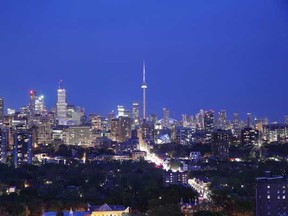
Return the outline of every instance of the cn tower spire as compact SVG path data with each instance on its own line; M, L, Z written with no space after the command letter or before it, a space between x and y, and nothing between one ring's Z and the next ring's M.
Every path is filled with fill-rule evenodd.
M146 118L146 90L147 86L146 81L146 71L145 60L143 60L143 82L141 87L143 90L143 120L147 119Z

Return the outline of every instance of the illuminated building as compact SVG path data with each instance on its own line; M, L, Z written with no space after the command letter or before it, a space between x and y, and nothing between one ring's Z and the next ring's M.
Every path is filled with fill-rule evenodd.
M41 116L40 120L37 126L38 127L37 132L37 143L40 144L47 144L51 143L52 135L51 121L50 117L42 116Z
M131 118L121 116L123 117L121 117L114 119L111 120L111 138L113 141L122 142L123 142L131 138Z
M146 80L146 69L145 62L143 62L143 81L141 87L143 90L143 120L147 119L146 118L146 91L147 87Z
M270 143L277 142L282 143L286 143L288 140L288 125L284 124L269 124L267 125L263 125L263 138L266 142Z
M69 127L65 129L65 137L66 139L64 143L70 145L81 145L90 146L92 143L92 135L90 126L69 126Z
M222 111L218 112L218 116L217 127L219 129L226 129L227 127L227 115L226 110L220 110Z
M92 130L102 130L102 119L100 115L91 114L89 117L90 118L91 126Z
M162 123L163 127L169 127L169 110L167 108L163 108L163 119Z
M42 94L41 96L37 97L37 99L35 101L35 112L33 113L38 114L44 114L45 110L44 97Z
M2 126L4 118L4 98L0 98L0 126Z
M214 111L210 110L211 111L205 111L204 116L204 122L205 136L205 140L206 142L210 142L212 139L212 133L214 129Z
M233 125L234 129L237 129L239 126L239 113L233 113Z
M229 147L231 140L231 135L232 137L231 131L218 129L219 130L214 131L213 133L212 152L213 156L221 161L224 161L228 159L229 155Z
M30 131L26 130L17 130L14 134L14 143L13 147L14 151L13 150L14 161L14 165L16 168L20 166L25 163L30 164L32 163L32 135Z
M247 127L252 127L252 114L251 113L247 113Z
M260 177L256 178L256 216L265 216L272 215L270 216L283 215L287 215L288 213L288 179L282 176L269 176L267 177Z
M112 141L119 141L120 133L120 122L119 118L115 118L111 120L111 132L110 137Z
M139 113L139 103L137 102L133 102L132 107L132 115L133 123L133 127L135 127L139 126L140 122Z
M188 184L188 172L173 172L170 170L168 171L164 171L163 174L163 184L164 186L168 186L172 184Z
M118 114L117 117L121 117L124 116L124 112L125 110L124 106L120 105L118 105L117 110L118 110Z
M35 104L37 96L37 92L35 90L31 90L29 93L30 98L29 107L30 115L33 116L34 116L35 112Z
M7 159L7 155L8 139L8 135L9 131L5 129L0 129L0 142L1 146L0 151L0 158L2 163L6 163Z
M241 130L241 143L245 145L254 145L258 139L259 137L259 131L254 129L250 127L245 127L245 128Z
M143 121L142 125L141 123L142 139L145 140L153 140L154 142L154 137L155 133L154 130L154 126L153 122L147 121Z
M62 81L59 82L59 87L57 91L57 113L56 115L58 122L59 125L65 125L67 120L67 109L66 94L66 90L62 88Z

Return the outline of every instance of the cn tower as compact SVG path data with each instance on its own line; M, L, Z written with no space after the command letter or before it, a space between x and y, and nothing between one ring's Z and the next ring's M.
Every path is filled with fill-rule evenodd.
M143 120L147 119L146 118L146 91L147 85L145 80L146 70L145 65L145 61L143 61L143 80L141 88L143 89Z

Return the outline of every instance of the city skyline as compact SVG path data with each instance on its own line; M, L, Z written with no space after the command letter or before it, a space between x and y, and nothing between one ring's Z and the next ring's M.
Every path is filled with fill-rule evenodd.
M0 24L0 69L2 77L5 81L1 86L1 94L5 99L5 107L17 108L28 103L27 94L31 88L44 95L48 107L55 106L56 102L55 90L58 80L63 80L68 102L86 108L88 113L108 113L119 105L131 108L133 101L142 102L141 89L138 88L141 83L142 61L146 60L148 90L147 95L147 114L154 113L160 115L164 106L170 110L170 115L180 119L181 114L194 114L200 109L227 110L229 116L238 111L242 119L249 111L260 119L266 116L272 121L282 122L288 108L285 90L287 75L288 31L285 27L288 20L287 13L287 4L283 1L278 2L272 1L263 2L259 0L253 2L249 1L197 2L185 1L181 5L169 0L163 5L149 1L134 3L127 1L104 3L89 1L85 4L76 3L34 2L15 4L1 1L0 19L5 21ZM26 9L30 9L27 17Z

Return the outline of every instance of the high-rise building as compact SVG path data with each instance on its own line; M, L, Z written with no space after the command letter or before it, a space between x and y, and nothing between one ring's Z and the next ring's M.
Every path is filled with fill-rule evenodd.
M2 126L4 118L4 98L0 98L0 126Z
M163 108L163 122L162 120L163 127L169 127L169 110L167 108Z
M90 146L92 143L92 135L90 126L84 126L80 125L82 126L69 126L69 127L65 129L65 133L66 137L65 144L72 145L79 145Z
M32 135L30 131L26 130L17 130L14 134L14 142L13 146L14 150L13 156L14 154L14 165L16 168L20 166L25 163L30 164L32 163Z
M139 126L140 122L139 113L139 103L137 102L133 102L132 107L132 112L133 126L135 127Z
M62 80L60 80L59 85L59 87L57 91L57 115L56 115L58 122L59 125L65 125L67 120L67 108L66 95L66 91L62 86Z
M212 110L208 111L205 111L204 118L204 126L206 137L205 135L205 140L206 142L210 142L212 139L212 133L214 129L214 111Z
M41 116L39 123L37 126L37 143L40 144L47 144L51 143L52 135L52 131L51 124L52 126L51 117L47 116Z
M100 115L91 114L89 117L90 119L91 125L91 129L94 130L102 130L102 119Z
M233 113L233 125L234 129L238 128L239 124L239 113Z
M29 109L31 117L32 116L34 116L35 112L35 105L37 97L37 92L35 90L31 90L29 93L30 100L29 105Z
M218 116L217 127L219 129L226 129L227 125L227 115L226 110L220 110L222 111L218 112Z
M247 127L252 127L252 113L247 113Z
M224 161L228 159L229 155L229 146L231 139L232 135L231 132L232 131L219 129L215 131L214 130L213 135L212 150L213 156L221 161Z
M241 143L245 145L254 145L258 139L259 137L259 131L254 129L250 127L246 127L241 130Z
M287 215L288 213L288 200L287 196L288 192L288 179L282 176L269 176L265 177L262 177L256 178L256 216L262 216Z
M142 125L141 123L142 139L145 140L153 140L154 142L154 126L153 122L149 121L143 121Z
M112 119L111 124L111 138L113 141L122 142L123 142L131 138L131 118L121 116L121 117L114 119Z
M141 88L143 89L143 120L147 119L146 118L146 91L147 87L146 80L146 69L145 62L143 62L143 80Z
M2 163L6 163L7 159L7 155L8 139L8 131L9 133L8 129L0 129L0 142L1 146L0 151L0 155L1 159L0 157Z
M44 97L45 96L41 95L35 100L35 114L44 114L45 110Z

